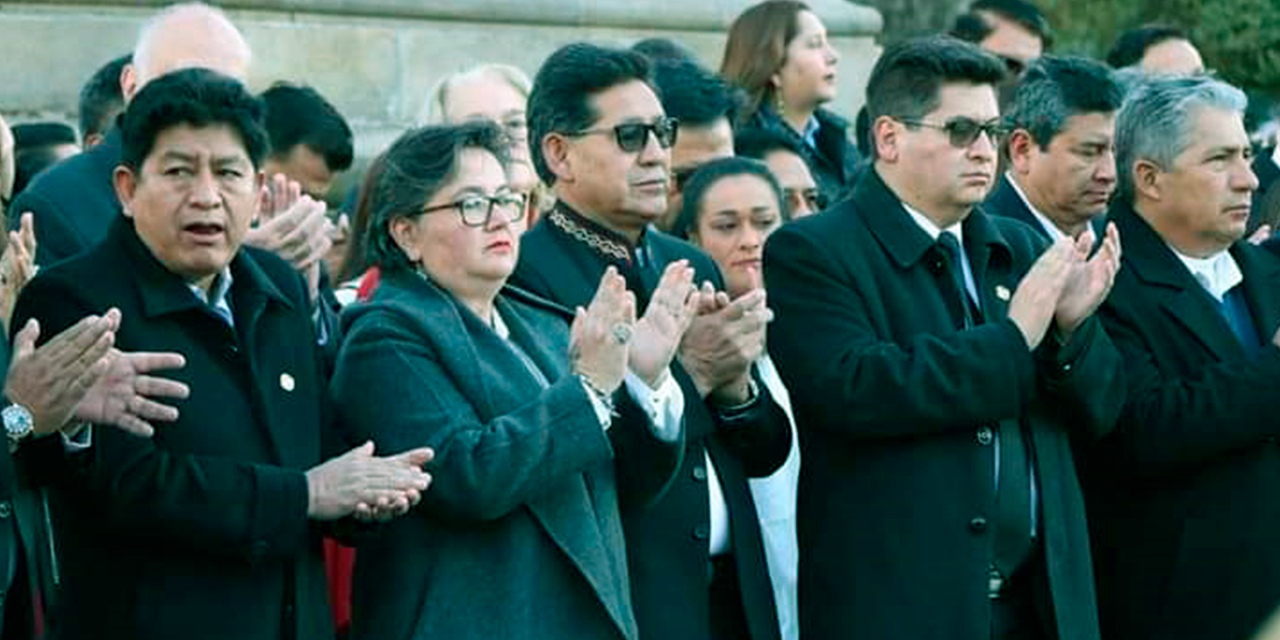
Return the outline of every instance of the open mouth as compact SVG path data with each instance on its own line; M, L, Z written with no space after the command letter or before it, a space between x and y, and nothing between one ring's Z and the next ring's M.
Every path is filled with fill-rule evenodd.
M220 236L224 233L225 227L221 223L213 222L194 222L183 227L183 231L199 238L215 238Z

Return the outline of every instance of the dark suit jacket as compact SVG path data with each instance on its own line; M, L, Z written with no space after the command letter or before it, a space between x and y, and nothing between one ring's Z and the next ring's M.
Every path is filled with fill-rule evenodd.
M1248 229L1250 234L1263 223L1269 223L1275 225L1280 222L1280 190L1274 189L1277 180L1280 176L1280 168L1273 159L1274 148L1267 148L1257 155L1254 159L1251 166L1259 182L1258 188L1253 194L1250 221Z
M569 332L565 317L531 296L509 289L494 302L514 341L552 384L544 389L510 346L451 295L415 272L388 272L370 303L353 306L343 317L349 329L332 386L347 424L358 440L372 439L387 454L422 446L434 447L433 484L413 514L386 526L381 538L358 548L351 637L372 639L613 638L636 640L638 634L630 600L619 500L650 502L678 469L681 440L663 443L654 438L644 414L635 407L604 432L581 380L568 374ZM645 466L640 489L624 485L626 474L615 474L615 455Z
M1210 638L1232 640L1249 638L1280 601L1280 502L1280 451L1277 447L1276 389L1280 382L1280 350L1269 343L1280 322L1280 258L1240 241L1230 249L1243 273L1244 294L1265 348L1250 359L1216 307L1216 303L1151 227L1127 205L1117 204L1110 213L1124 240L1123 268L1100 317L1123 357L1130 395L1115 432L1101 443L1083 472L1088 492L1103 630L1106 638L1176 640Z
M770 108L765 106L744 126L748 129L762 129L791 140L799 149L821 193L833 204L851 191L861 170L860 157L857 148L849 136L849 123L839 116L822 108L814 113L820 125L815 139L816 147L811 146Z
M18 227L22 213L32 212L38 246L36 258L37 265L46 266L79 253L103 239L112 221L120 215L121 207L113 187L113 175L122 155L122 140L119 128L113 128L99 145L72 157L41 173L15 199L9 208L8 224L12 230Z
M710 452L728 507L733 550L742 588L743 604L752 640L778 638L778 626L756 513L745 478L768 476L784 462L790 446L790 428L786 415L772 400L763 384L758 384L761 396L754 410L742 420L727 423L701 399L689 376L675 363L671 369L684 394L686 446L683 465L671 489L649 510L623 505L622 517L626 536L634 607L642 638L647 640L696 639L709 638L709 595L707 580L709 521L709 499L704 452ZM709 280L722 289L722 280L712 260L688 244L650 228L644 235L636 260L607 258L554 224L551 214L522 237L521 259L510 282L569 308L588 304L607 265L613 263L628 280L628 288L636 294L641 314L666 264L686 258L695 269L697 282ZM575 213L573 218L598 239L623 240Z
M1061 640L1096 639L1098 635L1082 496L1074 471L1071 440L1092 438L1109 428L1122 403L1117 354L1096 321L1087 321L1063 348L1049 335L1036 353L1029 352L1020 331L1006 315L1009 298L1045 243L1023 224L973 209L962 230L987 322L966 331L955 328L957 296L942 294L950 286L941 253L872 169L860 181L852 199L817 216L785 225L771 236L765 250L765 277L776 318L770 329L770 352L790 391L802 449L798 510L801 638L861 638L917 640L990 637L990 607L986 591L991 542L986 520L993 512L993 450L990 426L1019 420L1028 436L1038 481L1041 541L1046 551L1047 601Z
M15 328L33 316L41 321L42 338L51 337L85 315L117 307L123 314L115 345L124 350L174 351L184 354L187 366L169 376L190 385L191 396L176 405L182 414L176 422L159 426L153 439L141 439L110 428L94 429L92 447L79 461L80 471L55 488L54 521L62 568L61 625L52 631L52 638L324 638L332 636L321 563L320 531L307 519L308 492L304 471L321 461L324 386L302 280L286 263L265 252L243 247L231 264L233 283L229 296L235 319L234 331L194 295L185 282L156 260L135 233L131 219L118 217L104 242L77 257L42 271L21 293L15 315Z

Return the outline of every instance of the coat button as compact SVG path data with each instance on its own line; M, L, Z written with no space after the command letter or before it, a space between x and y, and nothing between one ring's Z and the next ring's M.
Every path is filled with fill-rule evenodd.
M981 516L978 516L971 519L969 523L969 527L973 533L977 534L982 533L986 530L987 522L985 518Z
M0 519L5 519L9 518L12 512L12 508L10 503L6 501L7 502L0 502Z
M702 482L707 480L707 471L705 467L700 465L693 467L692 472L692 476L694 480Z
M983 426L978 428L976 434L976 439L979 445L983 446L987 446L991 445L994 439L994 434L992 429L988 426Z
M698 524L693 531L693 538L704 541L709 539L710 528L708 524Z

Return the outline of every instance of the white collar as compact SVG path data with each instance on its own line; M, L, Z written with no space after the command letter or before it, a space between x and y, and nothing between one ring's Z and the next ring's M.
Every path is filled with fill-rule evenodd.
M229 308L226 298L233 281L229 265L216 275L208 292L193 282L188 282L187 285L200 301L208 305Z
M1278 143L1274 149L1271 158L1273 163L1280 167L1280 143ZM1278 140L1280 140L1280 136L1278 136Z
M510 340L510 333L509 329L498 312L495 304L491 314L492 327L493 331L501 338L505 340Z
M941 229L930 219L922 213L903 202L902 205L918 226L929 235L932 240L936 241L941 233L945 232L953 234L961 247L963 247L962 222L957 222L945 229Z
M1243 276L1235 259L1226 249L1208 258L1195 258L1184 255L1171 246L1169 247L1188 269L1198 283L1219 302L1223 301L1225 294L1243 280Z
M1011 174L1007 173L1006 178L1008 182L1025 205L1049 236L1051 241L1055 242L1067 236L1050 219L1039 211L1031 202Z

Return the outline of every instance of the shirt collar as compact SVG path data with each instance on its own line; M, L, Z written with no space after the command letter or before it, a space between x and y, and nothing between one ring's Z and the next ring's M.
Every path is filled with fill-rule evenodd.
M229 308L226 298L233 280L229 266L226 266L215 278L210 289L206 291L195 283L187 282L188 286L195 296L203 303L212 306Z
M607 228L576 211L561 199L547 216L549 223L574 239L586 245L598 253L610 258L630 264L635 257L643 257L648 233L648 225L643 230L634 246L627 237Z
M805 126L801 136L805 143L811 147L816 148L817 144L816 139L817 134L821 126L819 119L814 115L809 118Z
M1273 163L1280 167L1280 143L1278 143L1274 149L1271 158Z
M1222 302L1226 293L1243 281L1243 275L1236 261L1229 251L1224 250L1208 258L1195 258L1187 256L1170 246L1170 248L1188 269L1196 281L1211 295L1218 301Z
M940 229L935 223L922 213L916 210L904 202L902 205L915 222L933 241L937 241L941 233L945 232L953 234L961 247L964 246L963 239L962 222L957 222L946 229Z
M1052 241L1056 241L1066 237L1066 234L1059 229L1051 220L1037 209L1027 197L1011 174L1006 174L1007 181L1011 186L1014 191L1044 229Z

